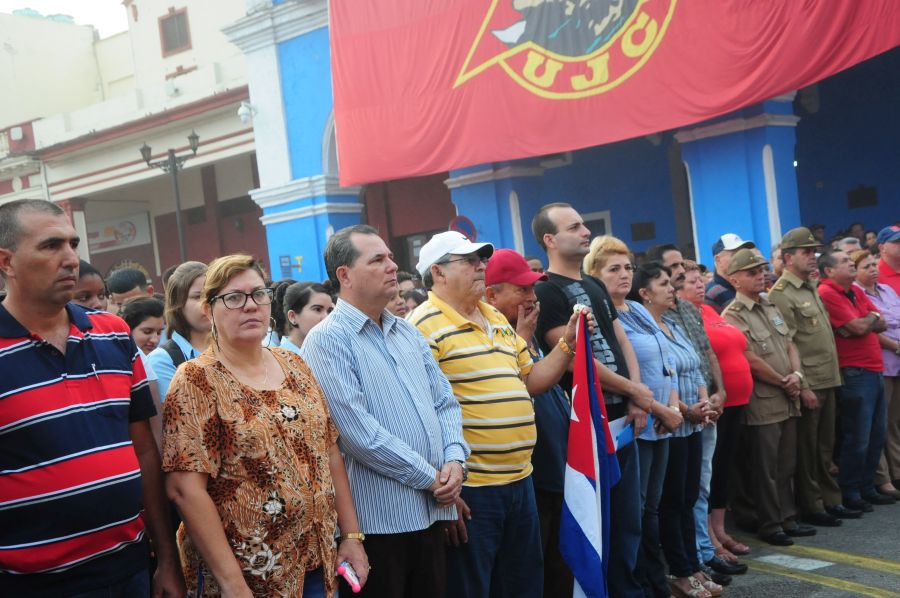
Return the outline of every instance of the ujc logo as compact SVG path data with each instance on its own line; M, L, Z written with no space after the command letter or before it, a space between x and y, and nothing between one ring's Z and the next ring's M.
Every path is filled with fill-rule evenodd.
M600 94L619 85L643 66L661 42L674 12L676 0L493 0L455 83L457 88L497 64L518 84L539 96L551 99L574 99Z

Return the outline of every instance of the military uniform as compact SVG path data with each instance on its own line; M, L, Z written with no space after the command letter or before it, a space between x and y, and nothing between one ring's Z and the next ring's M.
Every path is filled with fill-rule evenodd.
M754 376L754 388L745 415L751 450L750 458L754 482L752 486L759 536L767 538L779 532L787 532L797 528L792 482L796 466L796 422L800 414L799 399L792 399L782 387L773 385ZM793 372L788 351L791 340L790 330L780 311L763 296L756 301L738 292L734 301L723 311L722 316L746 335L749 349L779 374L785 377ZM765 259L745 249L736 253L729 267L729 274L766 264Z
M829 474L835 438L836 389L841 383L836 346L827 311L813 283L785 270L768 295L769 301L778 307L789 328L800 355L804 378L802 387L811 389L817 397L819 408L811 410L801 406L802 416L798 424L798 450L795 489L798 508L803 515L812 515L825 512L825 508L841 504L842 496L836 480ZM821 246L808 229L800 227L785 234L782 240L782 250Z

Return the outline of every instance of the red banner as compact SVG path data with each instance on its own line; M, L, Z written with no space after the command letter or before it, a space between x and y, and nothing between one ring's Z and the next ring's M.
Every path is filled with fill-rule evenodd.
M428 174L476 164L544 155L612 142L699 122L810 84L900 44L900 0L330 0L330 25L335 114L341 183L345 185Z

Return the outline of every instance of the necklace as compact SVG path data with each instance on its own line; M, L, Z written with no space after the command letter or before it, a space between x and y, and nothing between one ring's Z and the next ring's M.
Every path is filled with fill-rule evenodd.
M260 385L264 390L267 385L269 377L269 373L268 364L265 358L265 354L263 354L264 378ZM226 368L230 372L236 377L238 377L237 374L240 370L236 369L230 359L225 358L227 362ZM253 379L248 377L251 381ZM251 387L255 385L250 384Z

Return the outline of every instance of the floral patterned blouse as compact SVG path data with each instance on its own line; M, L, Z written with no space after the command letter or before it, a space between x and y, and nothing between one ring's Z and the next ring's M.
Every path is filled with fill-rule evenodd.
M259 391L240 383L219 361L212 348L196 359L185 363L174 376L164 404L164 470L209 473L207 490L217 508L227 538L254 595L302 597L305 572L322 567L328 597L334 593L336 585L334 572L336 515L328 451L337 441L338 435L319 384L301 357L282 349L270 349L286 375L280 389ZM218 596L222 593L182 524L177 535L184 575L191 596Z

